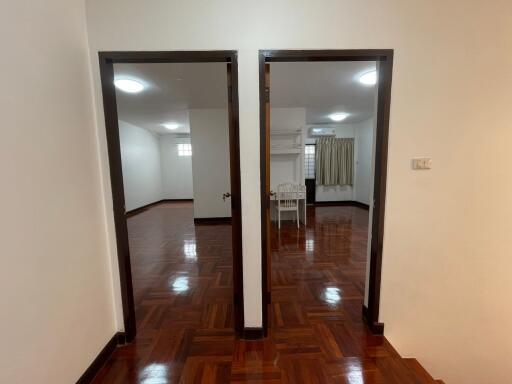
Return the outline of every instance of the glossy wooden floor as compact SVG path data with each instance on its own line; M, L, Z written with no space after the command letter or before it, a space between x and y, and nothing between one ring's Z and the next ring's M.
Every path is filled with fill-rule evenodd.
M435 382L414 359L401 359L384 337L373 336L364 325L361 318L366 260L368 212L356 207L308 207L308 226L298 230L291 222L283 224L281 230L272 232L273 278L273 309L272 328L268 339L261 341L236 340L233 329L231 288L232 284L230 225L194 226L191 203L175 203L156 206L128 220L138 329L135 343L118 348L93 383L135 383L154 384L177 383L287 383L414 384Z

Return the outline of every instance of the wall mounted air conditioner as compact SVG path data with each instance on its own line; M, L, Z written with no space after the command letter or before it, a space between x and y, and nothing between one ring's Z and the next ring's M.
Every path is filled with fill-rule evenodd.
M336 136L336 132L335 128L319 127L311 127L309 130L309 136L312 137L334 137Z

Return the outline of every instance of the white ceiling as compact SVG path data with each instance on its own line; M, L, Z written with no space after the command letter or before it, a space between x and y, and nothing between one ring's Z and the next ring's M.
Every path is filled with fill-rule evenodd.
M307 124L315 124L334 123L328 118L329 114L336 112L345 112L350 114L342 123L352 123L361 121L372 117L374 113L376 86L363 86L358 80L361 74L376 68L376 63L372 62L318 62L270 63L270 101L272 107L301 107L306 108L306 116Z
M160 134L190 132L188 110L202 108L227 108L227 72L225 63L146 63L142 64L114 64L115 78L132 78L141 82L146 86L142 92L135 94L126 93L116 89L119 119ZM324 124L333 122L326 116L334 112L346 112L351 115L342 123L358 122L371 117L374 112L376 86L363 86L358 81L359 75L375 67L375 62L300 62L298 63L271 63L271 106L281 108L288 107L305 108L307 124ZM170 131L161 125L167 122L176 122L180 124L180 129Z
M119 119L160 134L171 133L183 133L190 132L188 113L188 109L213 108L227 108L227 69L225 63L145 63L141 64L114 64L114 78L128 78L138 80L144 84L145 88L142 92L134 94L126 93L116 89L116 94ZM180 128L170 131L161 125L167 122L176 122L180 124Z

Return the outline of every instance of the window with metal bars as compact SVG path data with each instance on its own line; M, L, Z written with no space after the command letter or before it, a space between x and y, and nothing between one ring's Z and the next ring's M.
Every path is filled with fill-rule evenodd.
M178 156L192 156L192 148L190 143L179 143L181 144L177 144L178 148Z
M315 144L306 144L305 147L305 157L304 155L305 163L305 178L308 179L314 179L315 177Z

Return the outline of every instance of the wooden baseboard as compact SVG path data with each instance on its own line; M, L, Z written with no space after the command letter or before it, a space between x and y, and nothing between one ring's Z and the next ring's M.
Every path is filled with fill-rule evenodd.
M318 201L313 204L316 206L351 206L369 210L369 205L356 201L350 200L346 200L344 201Z
M374 335L383 335L384 333L384 325L383 323L375 322L373 323L368 325L370 329Z
M126 216L129 217L131 217L141 213L147 210L152 207L157 205L161 203L161 200L151 203L145 205L126 212Z
M141 213L149 209L150 208L160 204L166 203L179 202L193 202L193 199L164 199L151 203L145 205L126 212L126 217L131 217Z
M362 314L363 320L367 321L367 316L368 310L367 306L363 304L362 307Z
M107 343L97 356L82 375L75 384L87 384L91 383L96 375L104 365L110 357L118 345L125 344L126 338L124 332L117 332Z
M362 309L362 316L364 321L370 329L374 335L383 335L384 331L384 324L382 323L374 322L370 322L368 318L368 310L367 306L363 304Z
M245 327L242 333L241 338L247 340L256 340L264 338L264 332L263 328L259 327Z
M194 224L197 225L222 225L231 224L231 217L212 217L210 218L194 218Z

